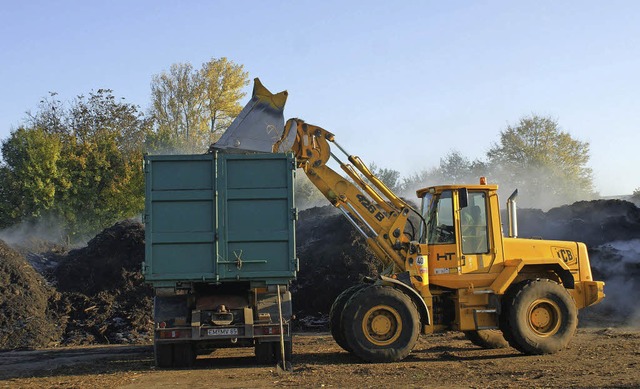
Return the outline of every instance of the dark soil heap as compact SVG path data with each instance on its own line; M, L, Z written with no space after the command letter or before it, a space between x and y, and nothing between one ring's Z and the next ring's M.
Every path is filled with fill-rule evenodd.
M38 274L22 255L8 246L0 240L0 349L31 348L40 348L54 345L58 343L64 327L65 321L58 317L57 313L49 308L51 304L55 304L59 296L40 274Z
M150 287L144 283L141 268L144 257L144 226L137 222L128 220L118 223L103 231L90 241L87 246L80 249L73 250L57 259L60 263L52 275L62 296L56 307L60 313L69 317L63 337L63 344L118 343L129 343L147 340L152 326L152 292Z
M364 276L373 276L377 274L378 261L368 248L365 241L346 219L332 206L310 208L300 212L296 230L297 255L300 260L300 268L297 279L293 284L292 288L294 311L301 317L307 315L327 315L336 297L347 288L361 281Z
M520 237L541 237L545 239L552 239L585 242L590 249L609 242L640 239L640 209L630 202L619 200L595 200L593 201L582 201L552 209L547 212L535 209L519 209L518 213L520 232Z

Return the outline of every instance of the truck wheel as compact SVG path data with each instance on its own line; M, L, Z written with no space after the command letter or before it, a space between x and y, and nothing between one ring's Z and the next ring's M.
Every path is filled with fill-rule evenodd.
M568 343L574 334L577 326L577 308L571 296L564 287L548 279L540 279L524 283L517 291L508 304L508 309L505 313L511 346L526 354L551 354L563 349Z
M157 367L164 368L169 368L173 366L173 344L160 344L154 343L154 349L155 363Z
M387 286L375 285L360 290L347 302L342 315L342 319L344 334L348 344L354 354L366 361L373 362L392 362L404 359L411 351L418 340L420 327L420 316L411 298L398 290Z
M346 351L352 352L347 343L342 329L341 316L347 301L358 291L370 285L361 283L350 287L345 290L336 298L331 307L329 314L329 323L332 336L338 345Z
M275 342L265 342L263 343L256 343L254 347L256 360L257 364L262 365L271 365L275 364Z
M194 365L196 357L195 348L193 344L189 343L177 343L173 345L174 349L173 351L174 355L174 367L190 367Z
M509 347L509 343L505 339L501 331L492 329L483 330L464 331L465 337L475 345L487 349L497 349Z

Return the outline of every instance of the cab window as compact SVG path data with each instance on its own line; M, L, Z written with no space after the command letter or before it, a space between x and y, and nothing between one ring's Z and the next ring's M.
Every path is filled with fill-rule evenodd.
M448 190L442 192L438 198L432 203L429 214L428 235L428 244L448 244L455 243L455 232L454 228L452 192Z
M462 250L463 254L476 254L487 253L489 248L488 239L488 226L486 208L486 196L485 192L469 192L468 197L468 206L460 210L460 217L462 244Z

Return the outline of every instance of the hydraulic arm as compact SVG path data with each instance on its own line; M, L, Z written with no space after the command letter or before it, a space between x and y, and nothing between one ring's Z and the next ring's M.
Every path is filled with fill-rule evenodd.
M312 182L334 206L338 208L365 238L368 244L382 262L389 273L403 271L410 240L414 240L415 229L406 232L407 223L412 227L408 218L411 208L407 203L395 194L377 177L365 165L359 157L347 153L334 139L334 135L320 127L306 123L300 119L288 119L281 139L273 145L273 152L281 151L283 140L292 138L295 132L295 139L291 148L296 158L298 167L302 168ZM350 181L332 169L327 163L332 158L352 181ZM329 142L333 143L346 156L349 163L344 162L331 151Z

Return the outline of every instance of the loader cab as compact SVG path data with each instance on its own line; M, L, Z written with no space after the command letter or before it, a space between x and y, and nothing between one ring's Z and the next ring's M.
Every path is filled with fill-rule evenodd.
M495 260L500 237L495 237L496 230L495 225L500 226L499 212L492 212L497 206L496 185L448 185L430 187L418 191L417 196L422 199L422 214L427 223L421 232L421 242L428 244L429 276L432 283L444 282L443 286L460 287L456 283L461 282L459 275L470 273L488 273Z

